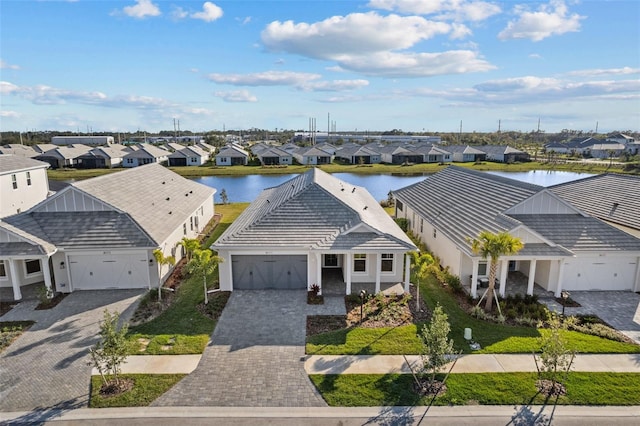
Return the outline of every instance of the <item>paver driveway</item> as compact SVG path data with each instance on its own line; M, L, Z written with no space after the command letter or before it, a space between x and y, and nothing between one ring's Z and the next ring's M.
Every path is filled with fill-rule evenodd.
M35 320L35 324L0 355L0 411L23 411L50 408L72 408L87 407L91 369L89 365L88 348L97 341L97 336L104 309L121 312L121 317L126 320L132 314L141 291L137 290L104 290L102 291L80 291L70 294L57 306L49 310L33 311L38 302L34 300L24 301L0 319L4 321Z
M231 296L199 364L195 371L151 404L161 406L278 406L282 407L327 406L324 401L310 381L304 370L306 315L319 308L306 305L306 291L234 291ZM344 301L335 305L335 310L344 312ZM331 309L330 305L323 309Z

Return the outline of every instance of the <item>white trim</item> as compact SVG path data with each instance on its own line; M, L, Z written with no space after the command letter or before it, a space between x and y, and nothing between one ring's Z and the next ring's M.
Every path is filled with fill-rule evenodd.
M369 270L368 266L369 262L368 256L369 257L368 253L363 253L359 252L361 253L353 253L352 259L352 263L350 266L351 270L354 275L368 275L368 270ZM364 271L356 271L355 268L355 260L364 260L365 264L365 268ZM356 258L357 255L364 255L364 259L359 258L357 259Z
M23 266L24 277L26 278L30 278L35 277L41 275L43 275L43 266L40 258L31 258L30 259L26 259L22 262ZM37 261L40 268L40 270L36 272L30 273L28 273L27 268L27 262L31 262L33 261Z
M1 263L4 270L4 275L0 275L0 281L8 281L9 279L7 272L8 272L8 268L7 265L4 260L0 260L0 264Z

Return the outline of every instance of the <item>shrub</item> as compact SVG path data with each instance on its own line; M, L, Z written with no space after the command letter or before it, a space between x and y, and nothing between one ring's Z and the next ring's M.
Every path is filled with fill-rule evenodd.
M398 226L404 231L402 232L407 232L409 225L409 223L407 219L405 218L396 218L395 221Z

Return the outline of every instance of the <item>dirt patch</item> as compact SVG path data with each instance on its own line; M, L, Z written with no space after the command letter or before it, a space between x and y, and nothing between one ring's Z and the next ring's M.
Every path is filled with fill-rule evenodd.
M45 302L41 302L36 306L35 310L44 310L51 309L58 305L68 294L69 293L57 293L54 297Z
M307 296L307 304L314 305L320 305L324 304L324 296L320 295L313 291L308 291Z
M218 320L232 292L226 291L221 291L210 294L208 297L210 302L206 305L203 303L197 306L198 311L204 315L214 320Z
M186 259L182 259L175 267L171 275L166 281L163 286L162 295L162 300L158 302L158 289L151 289L140 302L130 321L131 326L139 325L150 321L162 314L173 302L176 297L180 286L184 280L183 269L186 263Z
M426 378L418 379L419 383L414 382L413 387L415 392L420 395L425 396L439 396L444 395L447 391L447 387L445 383L437 380L432 381Z
M0 316L1 316L7 313L14 307L19 303L17 302L0 302Z
M106 398L110 398L119 395L128 391L133 388L135 383L133 379L129 378L121 378L117 381L110 381L101 387L99 393L101 397Z
M546 396L550 397L557 396L562 396L566 395L566 387L561 383L546 379L541 379L536 382L536 386L539 392Z

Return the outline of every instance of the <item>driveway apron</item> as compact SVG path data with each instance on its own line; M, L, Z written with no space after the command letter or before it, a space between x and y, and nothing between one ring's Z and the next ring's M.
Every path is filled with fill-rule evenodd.
M252 291L233 292L196 370L155 401L153 406L261 406L286 407L327 406L324 401L310 381L304 369L306 317L309 311L305 291Z
M62 302L52 309L35 311L38 302L34 300L24 301L0 318L1 321L15 321L32 320L37 322L29 330L24 333L0 355L0 411L21 411L57 408L71 408L86 407L88 402L91 367L89 363L88 348L96 342L99 326L105 309L120 312L123 319L128 319L132 314L141 291L137 290L103 290L101 291L79 291L68 295Z

